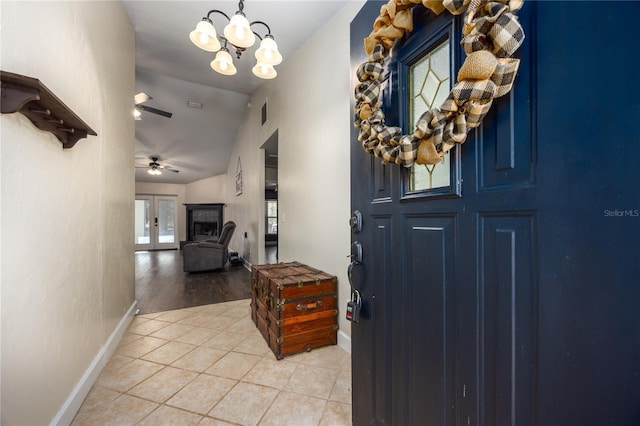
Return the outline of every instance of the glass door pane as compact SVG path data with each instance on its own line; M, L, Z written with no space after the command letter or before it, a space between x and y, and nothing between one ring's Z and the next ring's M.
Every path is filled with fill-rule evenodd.
M152 197L148 196L137 196L135 201L134 238L135 250L148 250L153 248L151 234L153 231L153 227L151 221Z
M175 225L176 219L176 202L175 198L156 198L157 206L157 238L156 245L175 245L177 240L176 235L176 229Z

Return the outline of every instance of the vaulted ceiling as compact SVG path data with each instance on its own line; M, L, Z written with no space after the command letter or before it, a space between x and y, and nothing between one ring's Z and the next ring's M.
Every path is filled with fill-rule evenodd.
M154 98L144 103L144 105L173 113L171 119L142 110L142 119L136 122L136 164L150 163L149 157L156 156L160 158L159 163L178 169L179 173L165 173L155 176L149 175L144 168L136 169L136 181L171 183L187 183L213 176L226 173L238 129L243 119L250 94L264 82L250 71L255 64L254 54L260 39L238 59L232 55L238 71L236 75L226 76L216 73L209 65L216 53L202 51L190 42L188 34L209 10L218 9L230 16L238 9L238 1L133 1L122 1L136 32L136 93L145 92ZM283 57L283 63L347 2L336 0L249 0L244 3L244 11L249 21L261 20L269 25ZM211 19L219 35L228 21L220 15L214 14ZM265 35L264 26L251 27L261 36ZM189 108L188 101L202 104L202 108Z

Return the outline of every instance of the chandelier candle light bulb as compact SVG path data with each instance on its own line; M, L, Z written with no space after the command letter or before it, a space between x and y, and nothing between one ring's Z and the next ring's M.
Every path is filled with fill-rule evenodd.
M222 47L218 39L216 30L208 18L205 18L197 24L195 29L190 34L190 40L197 46L203 50L213 52L217 51Z
M272 79L276 77L277 73L275 69L271 65L259 62L253 67L252 72L257 76L264 79Z
M231 19L229 23L224 30L224 34L228 41L235 46L243 48L251 47L255 42L255 36L250 28L250 24L246 18L242 13L237 12Z
M224 75L232 75L236 74L237 70L233 63L232 58L227 48L223 47L216 55L215 59L210 64L213 69L218 72Z
M197 23L196 28L188 35L194 45L206 51L213 52L218 52L215 58L210 64L215 71L225 75L233 75L237 72L226 44L231 44L239 60L243 52L255 44L256 36L261 39L260 48L255 52L256 64L252 69L254 75L264 79L271 79L277 76L274 66L282 63L282 58L269 26L261 21L249 22L244 13L244 0L240 0L238 4L238 11L231 17L219 10L211 10ZM224 16L229 22L225 27L222 35L218 35L210 17L216 13ZM251 27L258 24L266 27L268 33L262 36L255 32ZM220 43L224 41L224 47Z
M276 43L272 36L268 35L261 41L259 49L255 52L255 56L258 62L270 65L279 65L282 61L282 57L278 50L277 44Z

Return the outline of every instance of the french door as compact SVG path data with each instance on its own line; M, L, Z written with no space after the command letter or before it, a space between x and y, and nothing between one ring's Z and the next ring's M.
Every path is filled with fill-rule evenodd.
M176 223L177 223L177 196L140 195L136 195L135 206L135 250L152 250L175 249L179 246Z

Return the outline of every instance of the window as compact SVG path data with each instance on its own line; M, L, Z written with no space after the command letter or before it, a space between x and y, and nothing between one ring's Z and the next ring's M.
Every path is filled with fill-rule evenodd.
M428 51L409 68L409 91L408 95L409 111L409 129L414 129L417 121L424 112L433 107L439 106L449 95L451 82L450 75L450 44L448 39ZM409 174L409 191L419 191L450 186L450 156L448 152L444 157L442 162L434 165L420 165L416 164L411 167Z
M266 200L266 234L271 235L277 235L278 220L277 213L277 200Z

